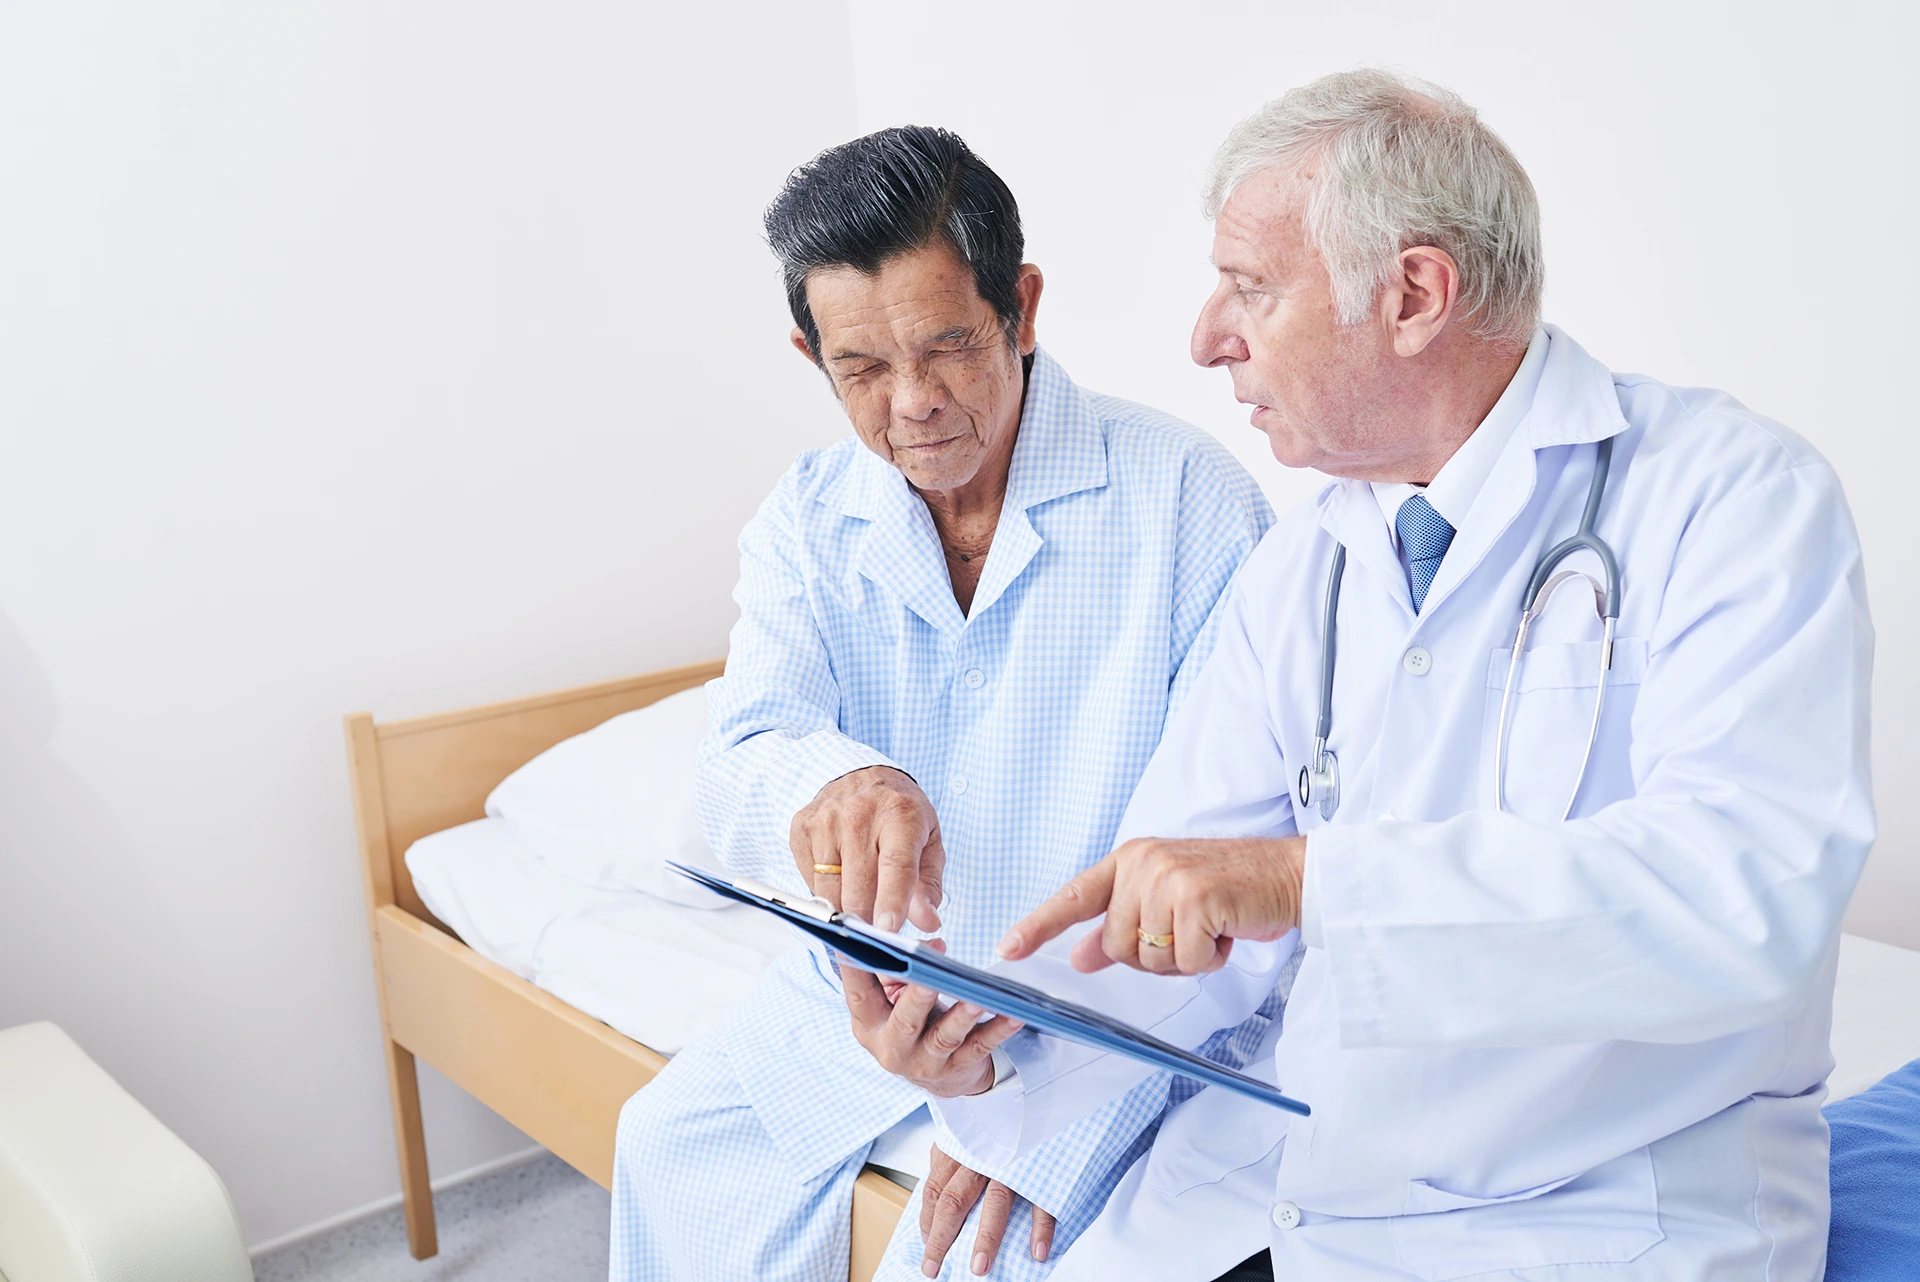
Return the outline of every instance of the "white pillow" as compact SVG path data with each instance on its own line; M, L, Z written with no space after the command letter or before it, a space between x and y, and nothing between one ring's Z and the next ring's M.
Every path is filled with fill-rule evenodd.
M502 782L487 799L486 814L504 821L525 846L550 868L585 884L606 889L638 890L675 903L708 910L729 902L664 867L667 859L722 871L701 831L695 811L696 752L707 728L705 689L696 687L611 719L592 730L562 742L528 762Z

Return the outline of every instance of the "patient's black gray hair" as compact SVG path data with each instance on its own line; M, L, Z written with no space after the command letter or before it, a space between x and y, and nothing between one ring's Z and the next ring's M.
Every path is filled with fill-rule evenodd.
M1481 336L1524 346L1538 322L1544 278L1539 209L1532 183L1514 155L1463 99L1443 88L1381 69L1362 69L1327 76L1285 94L1233 128L1215 158L1205 204L1213 218L1239 185L1263 169L1315 160L1307 211L1308 235L1328 268L1341 324L1364 322L1404 248L1426 244L1447 251L1461 271L1461 314Z
M1023 261L1024 241L1017 205L1007 185L955 133L923 125L889 128L827 150L793 172L765 215L765 233L781 266L791 313L817 363L820 359L820 337L806 295L807 273L821 268L852 267L872 275L893 258L943 240L970 269L979 295L993 308L1012 342L1022 318L1015 287Z

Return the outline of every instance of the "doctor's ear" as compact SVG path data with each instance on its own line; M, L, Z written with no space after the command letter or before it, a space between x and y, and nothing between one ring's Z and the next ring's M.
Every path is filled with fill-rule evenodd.
M1399 257L1400 275L1390 280L1382 293L1382 314L1398 356L1414 357L1426 349L1448 324L1456 304L1460 286L1460 273L1457 264L1446 251L1430 246L1413 246L1402 251Z
M797 325L790 330L790 341L796 350L812 365L819 366L820 362L808 344L805 333Z

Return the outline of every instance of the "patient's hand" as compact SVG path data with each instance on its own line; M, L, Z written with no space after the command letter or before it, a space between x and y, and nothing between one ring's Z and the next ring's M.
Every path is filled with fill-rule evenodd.
M944 1260L958 1236L974 1204L985 1195L969 1268L978 1277L991 1270L1018 1195L1001 1183L990 1180L947 1155L936 1145L930 1149L930 1170L922 1189L920 1227L925 1245L922 1272L927 1277L937 1277ZM1035 1204L1030 1235L1030 1255L1037 1261L1047 1260L1056 1224L1053 1216Z
M890 767L869 767L832 780L793 818L789 840L796 865L817 896L884 929L897 930L904 919L931 933L941 927L936 910L941 901L944 853L934 807L911 777ZM840 874L817 872L817 868L839 866Z
M907 984L892 1001L873 975L842 964L840 971L854 1036L882 1067L935 1096L946 1098L982 1093L993 1085L992 1050L1022 1026L1007 1016L995 1016L981 1023L982 1007L960 1001L942 1013L937 1007L937 994L921 985Z
M889 1004L896 1002L903 991L909 987L908 981L890 975L875 975ZM923 942L925 946L935 951L943 953L947 950L944 940L935 938Z

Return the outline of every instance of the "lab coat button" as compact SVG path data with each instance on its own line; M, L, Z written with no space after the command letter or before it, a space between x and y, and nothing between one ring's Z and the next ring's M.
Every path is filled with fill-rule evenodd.
M1275 1225L1283 1230L1290 1230L1298 1226L1301 1216L1297 1205L1289 1201L1281 1201L1275 1205L1272 1211L1272 1219Z
M967 670L963 678L966 685L972 689L979 689L985 682L984 675L978 668Z
M1425 675L1432 667L1432 654L1424 648L1416 646L1407 650L1403 656L1403 666L1408 673L1418 676Z
M963 775L955 775L951 781L950 792L954 796L963 796L967 792L969 784L967 778Z

